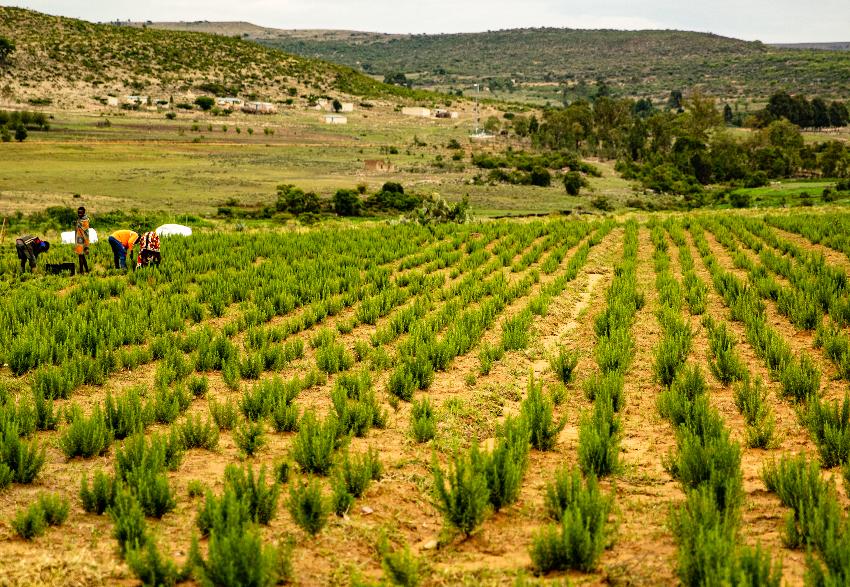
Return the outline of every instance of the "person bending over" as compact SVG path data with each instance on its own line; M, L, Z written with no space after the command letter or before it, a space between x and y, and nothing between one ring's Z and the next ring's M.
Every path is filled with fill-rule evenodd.
M115 269L127 269L127 257L129 254L132 262L132 251L139 235L134 231L125 229L117 231L111 234L108 240L113 252Z
M41 240L40 238L30 235L23 235L16 239L16 251L21 264L21 272L24 273L28 261L30 268L30 273L34 270L37 264L37 258L40 254L49 250L49 242Z
M136 268L145 267L151 265L158 265L161 263L160 242L159 236L153 230L142 234L138 241L139 247L139 253Z

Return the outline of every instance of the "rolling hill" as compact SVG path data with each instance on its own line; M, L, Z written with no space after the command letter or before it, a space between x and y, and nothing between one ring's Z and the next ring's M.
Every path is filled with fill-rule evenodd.
M125 93L163 96L191 92L226 93L258 99L279 100L296 93L316 94L337 93L370 98L388 97L413 98L417 94L405 88L383 84L346 66L288 54L280 50L229 36L93 23L11 7L0 7L0 36L8 39L17 47L6 64L0 66L3 96L32 101L50 100L54 103L76 103L80 98Z
M664 97L672 90L700 87L704 92L726 98L761 99L779 90L834 98L845 97L850 90L850 52L820 50L828 47L782 47L738 40L711 34L668 30L624 31L541 28L438 35L393 35L351 31L277 30L240 23L167 23L168 28L189 28L234 35L303 56L340 63L372 75L405 74L414 87L431 88L467 87L485 79L493 89L509 92L549 86L548 95L556 97L565 91L570 98L593 94L600 78L618 95ZM839 48L843 43L830 43L828 48Z

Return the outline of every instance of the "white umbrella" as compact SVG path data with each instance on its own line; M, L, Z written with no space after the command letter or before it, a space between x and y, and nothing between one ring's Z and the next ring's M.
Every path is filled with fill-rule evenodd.
M161 237L176 236L180 236L187 237L192 235L192 229L187 226L176 224L164 224L155 230L156 234Z

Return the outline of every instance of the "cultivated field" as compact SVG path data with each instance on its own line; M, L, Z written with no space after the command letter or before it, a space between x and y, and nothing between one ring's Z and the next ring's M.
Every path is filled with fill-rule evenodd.
M411 225L319 228L305 232L199 232L196 238L164 241L161 269L73 278L12 278L18 260L3 249L0 322L8 340L0 355L0 480L0 564L3 584L134 584L136 572L153 582L177 577L163 560L192 565L194 581L224 584L229 572L308 585L390 582L432 585L512 584L521 579L653 585L723 579L741 584L842 584L849 578L845 488L850 450L850 332L848 214L767 215L720 213L583 221L490 222L430 229ZM104 247L94 254L101 268L109 261Z

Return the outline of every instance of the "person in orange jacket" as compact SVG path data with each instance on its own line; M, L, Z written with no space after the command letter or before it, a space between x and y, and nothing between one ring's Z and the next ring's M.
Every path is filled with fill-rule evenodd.
M125 229L116 231L109 236L108 240L113 252L115 269L127 269L127 256L130 255L132 264L132 250L139 236L135 231Z

